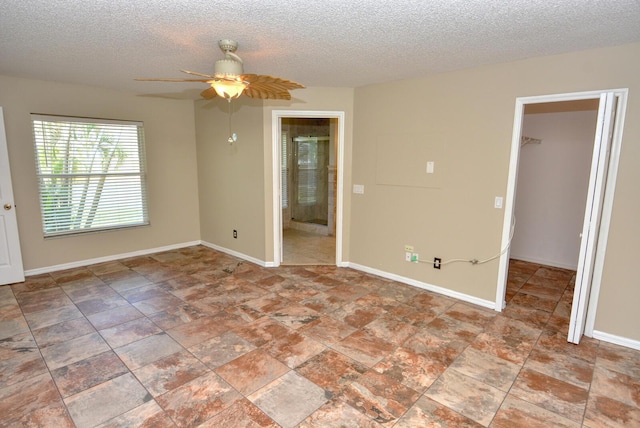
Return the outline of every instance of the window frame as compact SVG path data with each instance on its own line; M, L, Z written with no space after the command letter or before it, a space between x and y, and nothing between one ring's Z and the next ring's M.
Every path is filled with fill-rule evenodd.
M43 235L45 239L124 229L149 225L146 158L144 124L140 121L120 120L32 113L31 117L36 173ZM56 123L67 140L64 165L55 172L51 158L59 162L56 141L47 132L55 129ZM91 130L96 133L89 138L76 137L76 132L83 131L89 135ZM65 200L66 206L60 210L59 200ZM91 205L86 213L87 198L91 198ZM102 162L100 169L96 170L97 160ZM86 155L93 149L91 159ZM116 164L112 167L112 161L115 156ZM82 186L82 196L78 196ZM82 129L82 124L88 125Z

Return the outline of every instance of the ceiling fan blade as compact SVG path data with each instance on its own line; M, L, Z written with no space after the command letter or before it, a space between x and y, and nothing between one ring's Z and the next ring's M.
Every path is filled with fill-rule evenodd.
M217 93L213 87L210 87L203 91L202 91L200 95L205 99L211 99L217 96Z
M140 81L153 81L174 82L201 82L208 83L212 81L212 79L189 79L169 78L136 78L133 80Z
M192 71L181 69L180 71L187 74L204 77L211 79L213 79L216 77L214 76Z
M287 90L295 89L299 89L306 88L302 84L289 80L277 77L265 75L245 74L240 77L244 80L251 84L256 83L267 84L281 87Z
M245 89L244 94L252 98L269 99L279 99L290 100L291 96L288 90L293 89L304 88L304 86L296 82L280 78L264 75L246 74L241 76L243 80L249 83L248 87Z

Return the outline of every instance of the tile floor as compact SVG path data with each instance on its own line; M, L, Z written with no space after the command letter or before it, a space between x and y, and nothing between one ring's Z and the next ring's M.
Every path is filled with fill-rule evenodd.
M201 246L29 277L25 283L0 287L0 426L94 427L279 427L625 427L640 426L640 352L586 338L577 346L565 343L574 272L515 261L511 262L507 308L503 314L346 268L323 266L262 268Z
M288 265L335 265L335 261L336 243L335 236L328 236L310 232L287 228L283 230L283 264Z

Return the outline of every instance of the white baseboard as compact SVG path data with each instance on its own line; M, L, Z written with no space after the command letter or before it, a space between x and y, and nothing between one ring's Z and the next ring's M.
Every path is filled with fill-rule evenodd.
M630 348L637 350L640 350L640 341L627 338L595 330L593 332L593 338L606 342Z
M258 265L262 267L275 267L275 264L272 262L266 262L236 251L210 243L205 241L201 241L200 244L212 249L228 254L241 259L245 260Z
M123 259L127 258L140 256L187 247L201 244L201 241L192 241L190 242L182 243L131 252L101 257L56 265L46 267L27 270L24 272L26 276L31 276L80 267Z
M495 309L495 302L482 299L434 285L401 276L354 263L348 262L345 267L349 267L353 269L369 273L381 277L403 283L450 297L452 297L473 304L491 309Z
M511 253L509 258L527 262L565 269L572 270L577 270L577 265L573 264L569 264L556 261L543 259L539 258L522 255L516 255Z

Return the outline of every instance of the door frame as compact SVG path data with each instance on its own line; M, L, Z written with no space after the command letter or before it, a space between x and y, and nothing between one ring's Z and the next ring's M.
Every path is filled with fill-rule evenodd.
M508 248L510 244L511 232L514 225L514 210L521 139L525 105L543 103L592 99L600 99L601 94L613 92L616 98L616 106L617 110L611 143L611 152L608 170L597 244L594 249L595 253L592 282L585 327L585 336L592 337L594 328L597 305L600 289L610 223L611 219L624 124L628 94L628 88L557 94L516 98L511 149L501 244L501 248ZM505 251L500 258L497 285L495 310L502 311L506 305L505 300L510 251ZM592 194L586 198L593 198Z
M280 110L272 110L272 168L273 174L272 178L273 214L273 262L268 264L275 267L280 266L282 259L282 233L283 221L282 217L281 176L281 119L286 118L318 118L337 119L336 137L337 153L336 166L337 170L336 181L336 251L335 258L337 266L343 267L347 264L342 260L343 223L344 173L345 111Z

